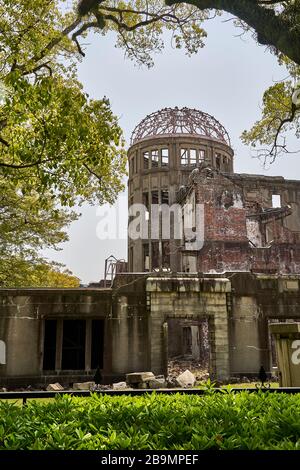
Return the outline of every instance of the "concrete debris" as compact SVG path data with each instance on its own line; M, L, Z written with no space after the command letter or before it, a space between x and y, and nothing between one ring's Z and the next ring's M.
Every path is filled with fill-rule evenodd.
M134 372L136 373L132 373L126 374L126 383L129 385L137 386L138 384L142 384L156 378L152 372Z
M186 371L178 376L176 380L178 386L185 388L194 386L196 379L194 375L188 370L186 370Z
M95 388L95 382L91 381L87 382L79 383L74 383L73 386L73 390L91 390L94 386Z
M48 391L60 391L64 390L64 387L59 383L52 383L54 384L49 384L46 389Z
M4 392L3 393L7 392L7 389L5 387L1 387L3 388L0 388L0 392Z
M183 357L179 357L169 361L168 364L168 382L170 383L169 387L176 386L176 378L187 369L191 371L194 375L197 382L205 382L209 379L209 374L207 364L200 361L195 360L191 359L187 359Z
M159 377L161 378L155 377L157 378L152 379L147 382L148 386L148 388L153 389L167 388L167 383L164 378L163 376L163 378Z
M127 389L129 388L126 382L117 382L119 383L114 383L112 386L113 390L122 390Z

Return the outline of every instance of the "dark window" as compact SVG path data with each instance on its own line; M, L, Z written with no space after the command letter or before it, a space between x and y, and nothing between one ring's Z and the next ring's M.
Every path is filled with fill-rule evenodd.
M56 342L57 320L45 320L44 343L43 366L43 370L55 370L56 354Z
M103 368L103 361L104 339L104 320L92 320L92 334L91 357L91 369L95 369L98 367Z
M219 171L220 170L221 164L221 155L222 154L216 153L216 167Z
M152 269L158 268L159 266L159 242L152 242L151 245L151 249L152 265Z
M159 198L158 191L156 190L154 191L152 191L151 194L151 204L159 204L159 201L158 196Z
M169 204L169 195L168 190L161 190L161 204Z
M170 266L170 246L169 241L163 241L162 244L162 266L166 268L169 268Z
M67 370L85 370L85 344L86 324L85 320L64 320L63 325L63 334L62 357L62 369Z

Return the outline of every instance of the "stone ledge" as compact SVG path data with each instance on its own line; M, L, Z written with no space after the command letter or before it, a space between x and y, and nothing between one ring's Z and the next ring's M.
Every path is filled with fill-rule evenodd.
M181 277L149 277L146 282L146 292L175 292L179 293L186 292L201 292L220 293L224 293L231 292L231 284L229 279L223 278L209 278L187 277L179 276Z

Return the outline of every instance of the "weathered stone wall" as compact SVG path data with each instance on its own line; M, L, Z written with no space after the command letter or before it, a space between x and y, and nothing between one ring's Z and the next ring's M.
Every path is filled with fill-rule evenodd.
M149 318L150 344L150 361L151 369L155 374L166 370L166 355L167 340L164 330L164 326L168 319L177 318L194 319L208 317L211 332L210 345L210 372L212 376L220 380L228 379L230 374L228 333L227 294L230 290L230 282L226 279L207 279L193 276L175 277L148 277L146 288L150 296L151 305Z
M271 353L270 334L268 324L271 320L284 321L288 319L300 320L300 275L283 276L257 275L246 273L237 273L231 274L227 273L232 285L231 300L232 304L229 315L230 335L230 358L232 375L257 375L262 364L266 371L271 372Z
M0 382L5 383L10 377L14 379L15 383L30 383L38 381L43 382L43 355L44 321L51 319L104 319L106 332L104 350L104 364L109 364L110 348L110 329L107 320L111 306L111 294L110 290L76 289L0 289L0 338L6 343L6 365L0 365ZM64 371L54 371L60 376L64 375ZM81 375L87 374L91 371L81 371ZM78 376L80 372L74 371L74 375ZM71 381L73 375L69 373Z
M177 335L167 337L173 332L168 329L168 321L174 320L184 323L197 325L200 319L207 319L209 330L210 358L209 362L211 377L220 380L227 380L234 375L256 376L262 364L267 372L271 372L271 350L268 321L300 320L300 275L282 276L229 272L219 276L203 276L195 274L160 274L144 275L122 274L117 276L112 289L0 289L0 340L6 342L7 364L0 364L0 384L29 384L59 381L66 383L93 378L94 371L90 369L71 371L56 370L46 376L43 369L44 320L55 319L62 321L67 319L104 320L104 345L103 372L104 380L109 383L124 377L126 373L144 370L150 370L156 374L167 374L168 343L179 340Z

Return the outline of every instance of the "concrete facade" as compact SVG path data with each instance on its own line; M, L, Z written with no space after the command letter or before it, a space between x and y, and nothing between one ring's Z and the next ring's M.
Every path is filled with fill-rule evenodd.
M257 377L261 365L271 375L277 362L268 324L276 322L298 322L300 318L300 181L285 181L282 177L235 174L233 170L233 153L226 130L213 117L195 110L163 109L147 118L136 128L128 153L129 165L129 209L134 204L143 204L147 211L143 215L145 221L151 214L152 208L177 204L184 227L177 239L163 235L164 212L159 217L157 237L152 237L152 219L144 236L134 239L129 236L128 249L128 273L126 262L113 259L117 262L113 283L104 282L80 289L0 289L0 385L27 385L60 382L66 384L92 379L97 368L101 369L104 383L123 380L127 373L145 371L166 375L169 358L186 354L205 363L212 379L228 382L232 376ZM129 230L135 216L132 212L129 216ZM170 229L178 228L173 216ZM184 230L187 218L189 233Z
M154 274L143 275L121 274L117 276L112 289L26 289L0 289L0 338L6 345L6 364L0 364L0 385L21 385L44 384L58 381L65 384L92 379L96 369L92 367L95 344L104 381L109 383L123 379L127 373L150 369L155 374L166 374L168 357L168 322L177 319L193 326L207 318L209 331L209 371L211 377L220 381L227 381L234 376L257 376L261 364L267 372L272 373L271 341L268 323L288 319L300 321L300 276L278 276L231 272L209 277L198 274ZM69 350L64 345L64 331L66 321L78 321L86 336L81 345L84 349L83 356L83 365L70 370L62 367ZM57 321L57 333L53 352L55 361L53 370L44 370L47 345L45 341L45 325L48 320ZM94 338L90 325L97 320L103 321L103 334L101 342L99 336ZM78 350L72 346L72 357L76 357Z

